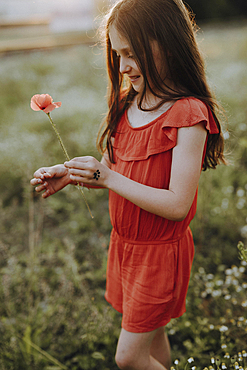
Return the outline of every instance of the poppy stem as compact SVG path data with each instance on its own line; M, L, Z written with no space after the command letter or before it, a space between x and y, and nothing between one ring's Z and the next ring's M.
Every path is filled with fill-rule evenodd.
M50 115L50 113L46 113L53 128L59 141L65 156L68 161L70 161L70 158L64 144L58 131L55 124L52 119ZM82 188L78 181L77 186L78 190L80 191L82 195L89 212L92 219L95 217L93 216L89 206Z
M49 112L48 114L47 112L47 115L54 130L59 141L65 156L68 161L70 161L70 158L66 149L63 142L57 129L55 124L52 119Z

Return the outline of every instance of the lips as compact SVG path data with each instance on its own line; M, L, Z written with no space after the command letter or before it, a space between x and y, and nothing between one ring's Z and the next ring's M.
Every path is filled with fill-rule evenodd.
M140 75L135 75L137 76L129 76L129 77L131 81L132 82L133 82L137 81L140 77Z

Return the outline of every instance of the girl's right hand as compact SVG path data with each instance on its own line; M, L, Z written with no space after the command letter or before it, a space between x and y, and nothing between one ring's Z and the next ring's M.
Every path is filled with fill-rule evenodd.
M65 166L61 164L62 165L57 165L50 167L43 167L37 170L34 174L34 178L30 181L31 185L36 186L35 190L39 193L44 191L41 197L46 198L60 190L69 184L75 184L71 181L68 170Z

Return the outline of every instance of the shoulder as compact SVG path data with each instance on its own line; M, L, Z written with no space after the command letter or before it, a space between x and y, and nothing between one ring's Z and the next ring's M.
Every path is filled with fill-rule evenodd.
M203 123L205 128L211 133L218 133L218 129L211 111L207 105L207 104L200 100L196 98L192 97L186 97L188 98L183 98L179 100L174 104L170 110L166 120L163 127L174 127L179 128L184 127L188 127L196 125L199 123Z
M176 103L177 104L177 108L183 108L181 107L188 109L189 111L194 109L196 108L200 108L204 110L206 109L207 111L207 105L201 100L192 96L191 97L187 97L179 99Z
M208 114L209 114L207 105L202 101L196 98L192 97L187 97L189 98L183 98L177 101L173 106L170 112L172 117L172 115L176 116L182 115L184 118L183 123L188 123L188 125L192 119L192 122L197 120L198 119L203 119L207 120L208 118Z

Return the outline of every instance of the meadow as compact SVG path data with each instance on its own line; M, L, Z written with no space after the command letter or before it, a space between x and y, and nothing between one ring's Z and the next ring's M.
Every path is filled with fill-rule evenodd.
M101 158L95 147L95 143L99 125L107 109L106 94L107 79L105 70L104 53L99 46L80 46L69 48L0 56L0 208L0 370L54 370L59 369L82 370L116 370L114 355L122 317L104 301L105 274L109 237L111 229L108 213L108 194L105 190L84 191L94 217L93 221L78 190L73 185L44 201L28 183L37 168L64 162L63 153L46 116L43 112L35 112L30 109L30 99L35 94L48 93L57 101L62 101L62 107L52 112L52 117L59 130L70 156L91 155ZM205 56L208 79L227 116L224 127L228 165L201 174L197 214L191 225L195 241L196 253L187 302L187 312L182 318L171 321L167 328L172 348L173 365L176 370L186 368L236 369L247 368L247 287L246 260L240 259L237 245L240 239L246 246L247 233L247 27L246 21L236 24L204 25L198 33L200 47Z

